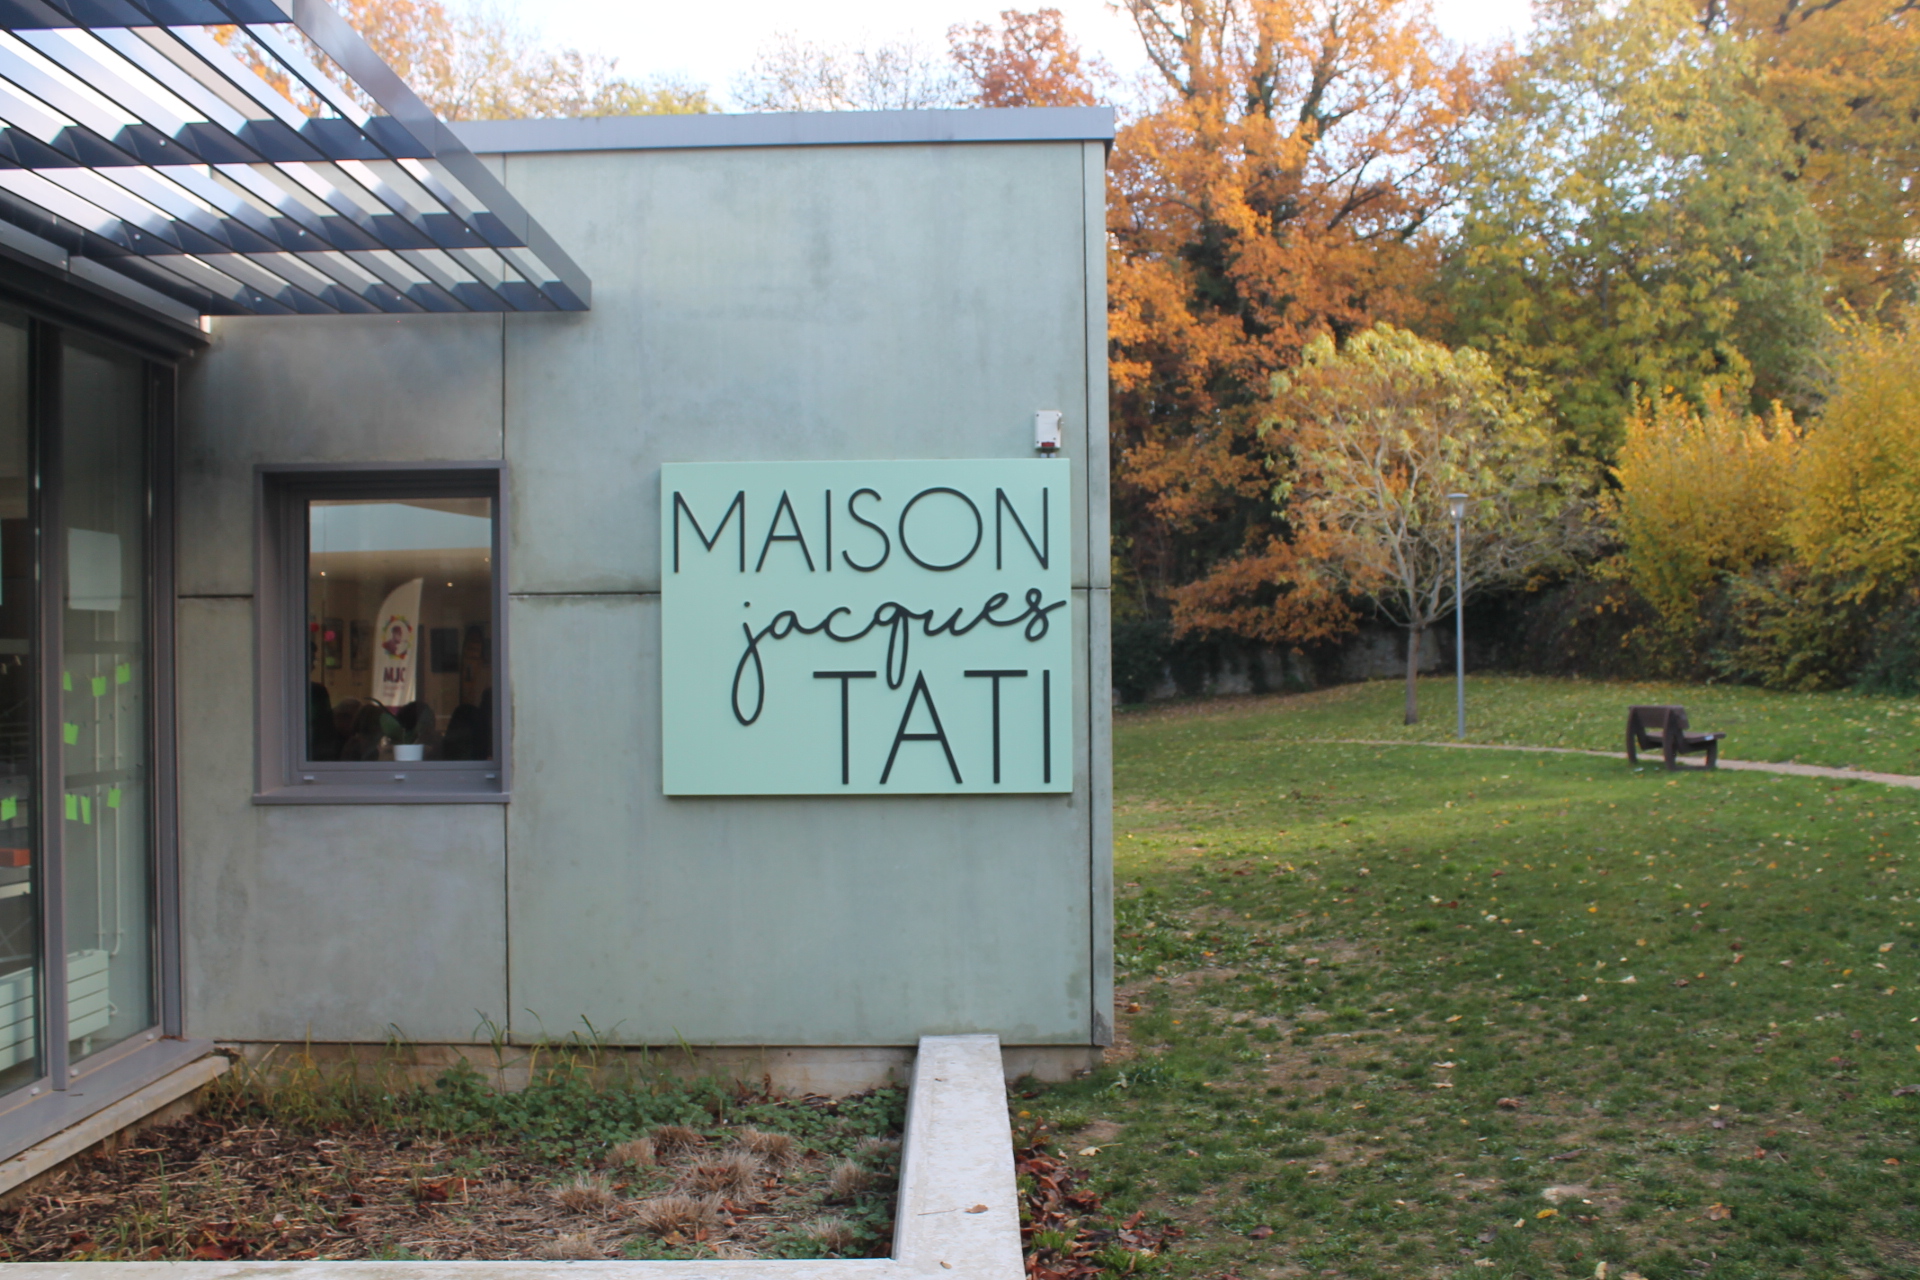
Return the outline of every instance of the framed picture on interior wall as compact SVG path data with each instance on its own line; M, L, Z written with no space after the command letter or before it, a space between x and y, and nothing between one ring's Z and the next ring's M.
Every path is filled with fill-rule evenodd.
M430 672L434 674L453 674L460 670L460 633L458 627L434 627L429 630L429 642Z
M327 670L339 670L342 665L344 644L343 631L343 621L338 618L324 618L321 623L321 646L322 666Z
M355 672L370 671L373 642L372 625L370 621L356 619L350 621L348 635L350 669Z

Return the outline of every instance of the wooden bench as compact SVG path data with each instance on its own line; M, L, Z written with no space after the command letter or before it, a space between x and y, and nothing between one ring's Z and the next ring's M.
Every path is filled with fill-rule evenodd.
M1707 769L1716 768L1720 741L1726 737L1724 733L1690 733L1684 707L1669 705L1629 706L1626 738L1629 763L1638 763L1638 750L1661 749L1666 770L1679 768L1679 756L1705 751Z

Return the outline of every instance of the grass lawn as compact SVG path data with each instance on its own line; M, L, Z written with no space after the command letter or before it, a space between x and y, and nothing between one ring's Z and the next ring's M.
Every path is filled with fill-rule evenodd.
M1685 706L1693 729L1729 733L1724 749L1728 758L1802 763L1920 775L1920 701L1836 694L1784 694L1737 686L1691 686L1503 676L1468 676L1468 741L1621 751L1624 744L1625 709L1628 705L1673 703ZM1191 709L1207 714L1264 716L1273 731L1296 737L1351 737L1419 741L1453 740L1456 724L1454 684L1450 678L1420 681L1421 724L1403 726L1404 682L1390 680L1343 686L1296 698L1254 697L1178 705L1129 715L1150 718Z
M1397 737L1398 687L1386 684L1310 696L1122 714L1116 725L1118 1045L1109 1066L1081 1082L1022 1090L1015 1124L1083 1169L1108 1210L1174 1219L1186 1238L1135 1266L1179 1276L1686 1277L1920 1277L1920 1037L1913 860L1920 794L1873 784L1754 774L1661 771L1583 757L1302 744L1302 737ZM1702 726L1735 731L1731 754L1915 770L1913 703L1530 681L1478 681L1475 703L1515 735L1548 744L1609 746L1627 701L1680 700ZM1058 1234L1034 1240L1039 1272L1076 1275ZM1450 729L1450 690L1436 681L1424 691L1432 733Z

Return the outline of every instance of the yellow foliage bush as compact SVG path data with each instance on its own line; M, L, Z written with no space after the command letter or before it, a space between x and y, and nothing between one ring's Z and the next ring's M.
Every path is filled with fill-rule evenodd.
M1806 439L1797 470L1794 502L1784 529L1795 556L1816 572L1845 582L1842 598L1861 601L1920 576L1920 329L1881 329L1862 324L1851 327L1836 362L1833 394Z
M1791 415L1777 405L1766 419L1744 411L1739 394L1710 390L1702 406L1674 394L1638 405L1626 424L1626 438L1613 472L1620 487L1609 499L1609 515L1624 547L1619 564L1629 582L1655 607L1669 628L1682 635L1693 631L1701 598L1723 573L1743 573L1782 554L1787 549L1783 531L1792 496L1789 479L1800 443Z

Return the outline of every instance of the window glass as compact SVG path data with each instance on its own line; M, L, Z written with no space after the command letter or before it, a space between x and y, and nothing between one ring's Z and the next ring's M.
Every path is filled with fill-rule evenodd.
M307 759L313 762L484 761L493 759L493 500L487 496L311 500L307 505Z
M32 715L37 665L33 653L34 541L29 520L28 377L28 337L25 322L0 317L0 1092L20 1087L39 1075L38 978L39 857L31 804L33 785Z
M65 914L70 1055L76 1060L147 1029L156 1022L148 787L151 776L145 668L147 575L144 368L138 359L69 339L63 351L61 384L65 605L59 712L62 748Z

